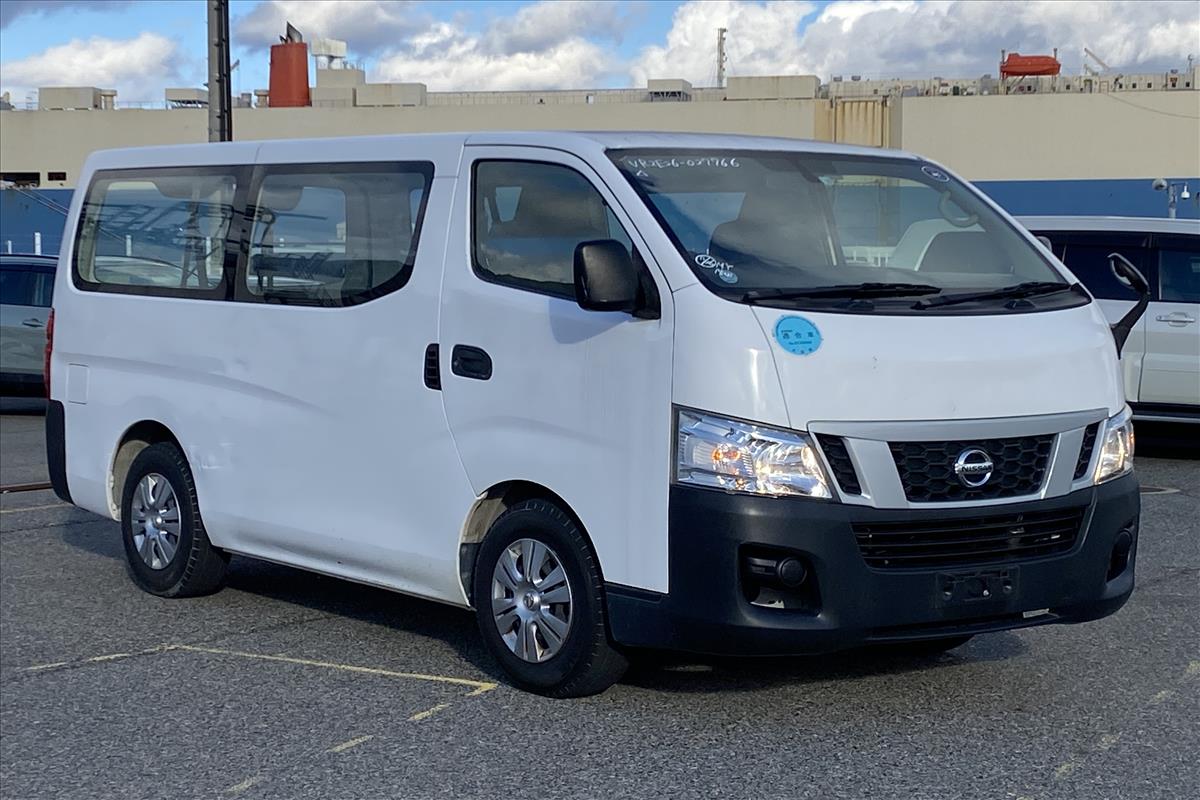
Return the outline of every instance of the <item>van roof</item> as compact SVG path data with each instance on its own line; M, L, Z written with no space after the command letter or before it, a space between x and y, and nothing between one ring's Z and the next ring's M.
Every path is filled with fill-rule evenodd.
M917 156L901 151L799 139L710 133L680 133L637 131L483 131L427 134L396 134L344 137L261 140L158 146L94 151L87 164L93 169L115 169L157 166L238 164L252 163L262 155L266 161L280 162L321 160L338 161L377 160L398 147L422 149L421 160L434 160L441 170L455 168L463 146L525 146L551 148L579 154L598 155L609 149L666 148L690 149L715 148L734 150L782 150L834 155L913 158ZM353 143L353 148L345 154L336 153L336 146Z
M1122 233L1200 234L1200 220L1144 217L1098 216L1018 216L1017 220L1026 228L1033 231L1097 231Z

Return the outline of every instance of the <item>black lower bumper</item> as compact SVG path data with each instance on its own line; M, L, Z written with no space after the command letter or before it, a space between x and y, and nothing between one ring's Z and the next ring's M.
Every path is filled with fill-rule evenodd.
M51 485L56 495L65 502L73 503L67 483L65 443L65 411L62 401L48 400L46 409L45 428L47 464Z
M898 511L808 500L758 497L676 486L671 489L669 529L669 594L660 594L612 584L607 586L610 629L615 640L622 645L708 653L750 655L820 653L877 642L939 638L1052 623L1084 622L1115 613L1132 593L1140 501L1137 480L1132 475L1054 499L984 508ZM868 567L853 533L855 524L886 522L938 523L955 518L1082 508L1081 528L1069 550L1051 556L989 563L898 569ZM759 605L746 568L748 555L763 553L797 557L807 568L806 581L788 595L793 601L776 608Z

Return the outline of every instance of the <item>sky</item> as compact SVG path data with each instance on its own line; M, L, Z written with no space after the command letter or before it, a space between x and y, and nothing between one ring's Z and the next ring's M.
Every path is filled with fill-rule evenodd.
M1077 0L837 0L822 2L739 0L477 0L231 0L232 53L241 65L232 73L235 93L267 87L269 52L289 20L308 38L323 36L347 40L351 59L365 66L368 81L423 82L432 91L640 87L649 78L684 78L699 86L716 83L716 28L727 27L728 75L808 74L875 77L974 77L996 73L1001 49L1038 55L1058 46L1065 71L1079 73L1087 46L1115 69L1127 72L1185 69L1189 53L1200 57L1200 3L1195 0L1140 0L1104 2ZM118 104L161 104L166 87L200 87L206 79L205 0L0 0L0 92L9 91L14 103L23 104L39 85L82 85L118 89Z

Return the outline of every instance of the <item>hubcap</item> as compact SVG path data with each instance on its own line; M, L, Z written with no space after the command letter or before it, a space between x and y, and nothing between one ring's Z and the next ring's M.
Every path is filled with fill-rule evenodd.
M180 515L177 498L169 482L161 474L151 473L142 478L135 491L132 504L133 543L142 560L153 570L165 569L171 562L178 548L180 539Z
M535 663L548 660L558 653L569 632L572 618L572 594L567 576L555 552L544 544L532 539L521 539L512 543L502 552L493 572L492 611L497 630L510 650L524 661Z

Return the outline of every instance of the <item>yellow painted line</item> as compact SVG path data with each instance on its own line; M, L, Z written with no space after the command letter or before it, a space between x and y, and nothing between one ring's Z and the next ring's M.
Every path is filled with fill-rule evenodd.
M69 504L61 503L52 504L8 509L4 509L0 510L0 514L8 514L42 510L71 507Z
M172 645L163 645L127 653L117 653L101 655L69 661L64 661L35 665L23 668L27 672L36 672L94 663L99 663L125 659L141 655L145 655L168 651L176 647Z
M429 709L415 714L410 717L408 721L417 722L422 721L449 707L450 703L442 703L444 704L439 704Z
M266 779L262 776L253 776L229 788L227 792L231 794L242 792L264 781Z
M1175 692L1169 689L1165 689L1158 692L1150 699L1150 703L1154 705L1160 704L1170 698Z
M1098 744L1099 749L1103 750L1107 750L1114 746L1118 742L1121 737L1121 734L1106 734L1101 737Z
M496 683L479 681L469 679L421 673L397 671L346 664L291 657L188 645L173 645L170 649L222 655L331 669L359 674L427 681L474 688L472 695L484 693L498 688Z
M1055 780L1063 780L1070 776L1074 772L1078 765L1073 761L1067 761L1059 766L1054 773Z
M1200 676L1200 660L1191 660L1184 672L1184 678L1192 678Z
M333 747L326 752L330 753L340 753L364 743L372 739L374 735L364 735L349 740Z

